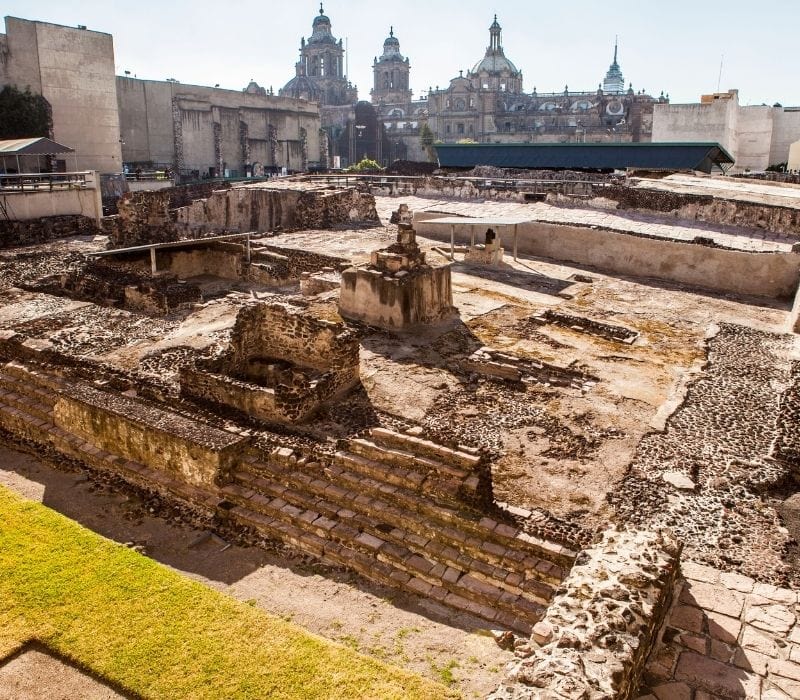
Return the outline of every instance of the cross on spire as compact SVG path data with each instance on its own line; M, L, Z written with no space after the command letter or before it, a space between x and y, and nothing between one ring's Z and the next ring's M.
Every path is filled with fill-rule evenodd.
M324 3L320 2L320 15L323 15L324 13L323 4Z
M389 32L390 37L393 37L393 26L390 26L390 34Z

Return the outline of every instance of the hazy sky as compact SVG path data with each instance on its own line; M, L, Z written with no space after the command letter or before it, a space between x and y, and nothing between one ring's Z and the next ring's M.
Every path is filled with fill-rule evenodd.
M619 36L619 60L626 81L657 96L664 89L674 102L696 102L702 93L716 91L723 54L720 89L738 88L742 104L800 105L800 52L797 44L800 27L800 0L494 0L493 4L480 0L325 0L325 13L331 18L334 35L347 40L349 47L349 73L362 99L369 99L373 58L380 53L391 24L411 65L411 85L417 97L431 86L444 86L463 69L467 70L482 57L488 42L488 29L495 11L501 24L506 55L524 72L524 91L588 90L596 90L611 62L615 34ZM113 33L117 71L129 70L138 77L241 89L252 79L276 91L293 76L301 36L308 37L320 4L307 0L34 0L2 0L1 14L76 26Z

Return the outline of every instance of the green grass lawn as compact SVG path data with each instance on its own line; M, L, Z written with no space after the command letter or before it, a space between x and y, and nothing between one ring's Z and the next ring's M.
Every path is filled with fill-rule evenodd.
M196 583L129 549L105 539L40 504L22 499L0 486L0 660L35 639L81 666L135 694L150 698L300 698L390 698L419 699L453 698L453 692L427 679L364 656Z

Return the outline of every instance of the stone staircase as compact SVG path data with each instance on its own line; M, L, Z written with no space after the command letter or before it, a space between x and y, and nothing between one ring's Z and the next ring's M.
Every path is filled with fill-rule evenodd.
M370 579L437 600L447 606L476 615L496 626L529 634L571 566L575 553L561 546L527 535L515 526L484 515L476 503L480 501L480 478L474 474L481 457L378 427L367 438L351 440L328 461L315 461L285 448L276 449L267 459L253 455L246 458L222 492L230 503L230 517L334 563L351 568Z
M529 634L533 625L541 619L554 594L572 566L577 552L523 532L512 515L492 504L490 474L480 455L464 448L454 450L415 436L375 427L363 437L342 443L333 455L301 454L288 447L275 448L271 453L250 449L237 458L224 486L209 488L189 484L172 474L106 451L54 423L54 407L59 398L75 390L74 383L43 367L30 367L13 362L0 365L0 428L99 470L109 471L138 486L189 502L236 525L245 526L335 564L350 568L370 580L437 601L450 608L476 615L492 626Z

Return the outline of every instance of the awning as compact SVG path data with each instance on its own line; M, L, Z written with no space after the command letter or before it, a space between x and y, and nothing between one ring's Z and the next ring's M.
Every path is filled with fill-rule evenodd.
M440 167L470 168L480 165L488 165L501 168L536 169L597 170L608 171L632 168L654 170L694 170L710 173L715 166L724 171L735 161L720 144L708 142L688 143L661 143L568 143L564 144L544 143L484 144L435 144Z
M63 145L44 137L36 137L36 138L0 140L0 156L55 155L67 153L73 153L74 149Z

